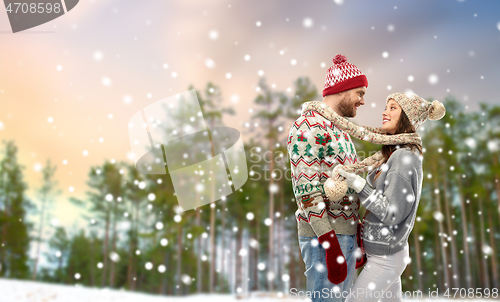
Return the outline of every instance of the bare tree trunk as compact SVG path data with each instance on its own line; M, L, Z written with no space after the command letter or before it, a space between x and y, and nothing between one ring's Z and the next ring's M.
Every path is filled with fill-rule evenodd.
M215 276L215 203L211 203L210 225L210 267L209 292L212 293L214 292Z
M138 237L140 226L140 214L139 216L140 210L140 202L138 201L137 200L136 205L135 223L134 240L134 249L138 249L139 245L139 237ZM135 290L136 289L137 271L138 266L137 261L136 259L132 258L132 285L132 289Z
M133 227L131 227L131 237L129 241L129 250L128 257L127 276L127 287L128 289L132 289L133 280L132 279L132 270L133 262L132 264L134 252L134 240Z
M114 202L113 221L113 225L112 244L112 252L116 252L116 230L117 210L117 206L116 202ZM115 272L115 262L111 261L110 273L109 286L112 287L114 286Z
M296 251L295 247L294 249L290 248L289 250L291 251L290 256L289 270L290 278L290 288L297 288L298 290L298 281L297 279L298 277L296 272L297 266L295 262L296 259L294 251Z
M260 243L260 223L258 223L257 218L255 219L256 227L256 239L259 244L258 247L255 252L255 261L258 265L259 262L260 248L261 241ZM258 270L255 270L256 289L257 291L260 289L259 274ZM255 218L256 217L260 217L259 207L258 208L257 206Z
M447 255L444 243L444 231L442 219L441 218L438 222L440 237L439 235L440 243L440 247L442 250L442 254L443 268L444 278L445 282L444 287L450 287L450 280L449 275ZM437 208L437 210L442 216L442 212L440 202L439 188L438 175L437 170L435 165L434 168L435 175L434 180L434 184L436 195L435 199Z
M417 262L418 289L423 292L424 290L422 277L423 271L422 273L421 256L420 252L418 229L414 226L413 233L414 243L415 247L415 251Z
M106 285L107 268L108 262L108 251L109 237L109 233L110 215L109 206L108 206L106 214L105 229L105 234L103 252L103 270L102 283L102 287L105 287Z
M197 249L197 292L201 294L202 288L202 271L201 262L202 248L201 244L202 244L201 240L201 236L198 236L197 241L196 239ZM201 225L201 216L200 209L196 207L196 225L199 226Z
M243 288L242 283L242 258L239 254L240 251L242 247L241 235L239 237L237 232L235 235L236 246L235 255L236 264L235 265L235 286L237 290L239 287L240 291ZM242 230L238 230L239 233L242 234ZM238 294L238 290L237 291Z
M215 276L215 267L214 269L215 263L215 201L210 204L211 208L210 217L210 261L209 284L209 292L212 293L214 292ZM216 183L212 182L211 195L212 202L215 198L215 184ZM211 128L209 132L209 138L211 142L213 138L211 132L214 128L214 120L212 119L210 123L211 124ZM213 142L211 148L212 152L212 156L215 157L215 152Z
M461 209L462 226L463 238L463 246L465 255L466 273L466 278L467 288L472 288L472 279L470 261L470 255L468 239L468 232L466 211L464 198L464 194L462 188L462 181L459 174L457 176L457 182L459 186L459 190Z
M274 186L274 176L273 178L274 164L273 154L274 148L272 138L270 138L269 143L271 156L270 167L270 183L269 188L272 190L268 190L269 194L269 217L270 221L269 232L269 255L268 262L269 268L268 272L274 274L277 272L274 272L274 237L273 235L275 219L274 218L274 194L273 190ZM274 291L275 276L272 278L268 278L269 291L272 292ZM272 123L270 123L270 129L272 129Z
M448 235L451 240L449 240L451 244L451 256L452 260L453 284L455 288L460 288L460 281L459 276L460 278L458 259L456 247L456 242L455 235L453 235L453 224L452 226L453 221L451 216L450 205L447 192L448 188L446 172L443 162L441 162L442 173L443 189L444 204L446 216L447 226Z
M481 249L482 253L481 254L481 269L482 267L484 281L483 282L484 288L490 288L489 272L487 262L487 258L486 260L487 255L485 252L483 247L486 245L485 234L484 235L485 230L484 221L484 215L482 203L482 199L479 199L480 215L479 214L480 227Z
M94 258L95 254L94 250L95 244L95 238L94 234L91 235L90 248L91 257L90 262L90 273L91 271L90 280L90 286L93 287L95 283L95 263Z
M181 225L179 222L178 227L177 246L177 275L176 273L177 280L176 295L180 295L181 289L181 271L182 251L182 232L183 230Z
M497 259L496 244L494 238L494 226L492 220L491 213L492 212L488 211L489 233L490 245L492 249L491 262L492 271L493 275L492 286L494 288L498 288L500 287L499 280L499 274L498 270Z
M165 273L163 273L162 276L161 287L161 291L159 292L163 295L166 295L167 293L167 278ZM165 252L164 257L164 262L166 267L169 267L169 255L168 248Z
M4 190L4 203L3 214L0 210L0 214L4 220L4 223L2 223L2 233L1 242L2 244L7 241L6 240L7 233L7 229L9 229L8 208L8 203L9 197L8 199L9 194L7 186L7 176L8 178L7 172L4 172L2 176L3 178ZM5 253L6 249L2 246L1 245L0 252L0 264L6 262L6 255ZM4 272L7 270L4 266L3 268L2 268ZM4 273L4 276L7 276L7 274L8 273Z
M439 262L442 261L438 259L442 259L441 255L442 249L442 245L440 244L441 240L440 236L434 236L435 240L435 245L436 257L434 257L436 271L439 272L440 268L443 264ZM443 291L444 286L442 280L438 276L437 288L441 291ZM439 224L435 219L434 221L435 226L434 229L436 229L436 224L438 225L437 228L439 228ZM444 279L444 274L443 277Z
M473 288L477 287L478 283L477 284L476 280L478 281L481 276L479 268L480 266L479 258L481 257L480 252L481 254L480 247L478 248L477 242L479 242L477 239L476 235L475 226L474 216L472 216L470 227L471 231L471 237L473 241L473 245L472 243L473 248L471 252L471 258L474 262L471 266L473 270L472 272L471 270L472 280L472 288ZM479 282L479 287L483 287L483 282Z
M497 210L500 217L500 178L498 174L496 172L495 174L495 184L497 199L498 206ZM493 159L494 167L497 167L498 163L498 160L496 154L493 154L492 159Z
M37 244L35 260L33 273L32 276L32 280L35 280L36 278L38 263L40 255L40 249L42 238L42 233L44 221L44 217L46 198L46 194L44 193L42 200L42 208L40 218L40 224L38 233L38 237Z
M221 212L222 210L221 225L221 237L220 235L221 241L220 245L221 253L221 272L220 270L218 281L219 279L219 292L224 293L226 289L225 284L226 280L225 275L225 267L227 262L225 248L225 211L226 205L224 201L222 201L222 207Z
M277 222L277 233L278 241L277 245L279 250L278 251L278 277L278 281L282 280L281 276L285 273L285 249L289 249L287 242L287 238L284 234L284 180L284 176L280 181L280 187L279 191L280 193L280 203L279 207L280 215L279 219ZM284 288L282 289L286 292Z

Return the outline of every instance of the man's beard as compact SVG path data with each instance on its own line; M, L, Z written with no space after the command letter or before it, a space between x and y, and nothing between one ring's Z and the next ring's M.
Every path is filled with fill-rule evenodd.
M355 117L356 113L355 105L346 98L343 98L338 104L337 108L339 112L340 115L344 117Z

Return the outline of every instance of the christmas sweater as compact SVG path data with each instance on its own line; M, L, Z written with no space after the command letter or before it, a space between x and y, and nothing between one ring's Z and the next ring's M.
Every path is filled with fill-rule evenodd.
M394 151L386 163L379 168L370 172L367 177L367 182L359 195L362 204L370 211L364 219L363 244L367 253L379 255L390 255L403 250L406 246L409 235L413 228L420 199L423 179L422 158L417 152L405 147ZM375 179L376 174L380 175Z
M302 111L301 115L290 128L287 143L287 149L291 165L292 185L298 208L295 213L299 236L320 236L333 230L338 234L352 235L356 234L357 224L359 217L359 209L360 201L355 191L350 188L342 200L332 203L325 195L323 184L331 175L333 168L337 165L349 165L357 162L356 150L350 136L336 127L333 123L316 111L311 109Z

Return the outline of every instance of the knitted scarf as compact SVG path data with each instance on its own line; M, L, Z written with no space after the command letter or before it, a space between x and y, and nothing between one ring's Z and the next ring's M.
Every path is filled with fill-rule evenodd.
M316 111L329 120L338 128L356 138L362 140L377 144L387 145L408 144L408 143L422 145L421 139L417 133L408 133L393 135L386 135L383 131L378 128L358 126L349 121L343 117L339 116L332 108L321 101L311 101L302 104L302 112L310 110ZM344 197L348 188L344 178L338 174L338 169L342 169L349 173L362 174L376 168L381 166L385 159L381 151L380 151L358 163L345 166L343 165L337 165L333 171L330 178L325 182L324 187L325 193L328 198L333 201L338 201Z

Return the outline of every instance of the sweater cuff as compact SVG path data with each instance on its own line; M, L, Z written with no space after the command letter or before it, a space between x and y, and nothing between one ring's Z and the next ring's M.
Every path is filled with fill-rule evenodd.
M365 185L362 190L358 193L358 197L359 196L362 203L374 192L374 189L371 188L368 184L369 183L365 183Z

